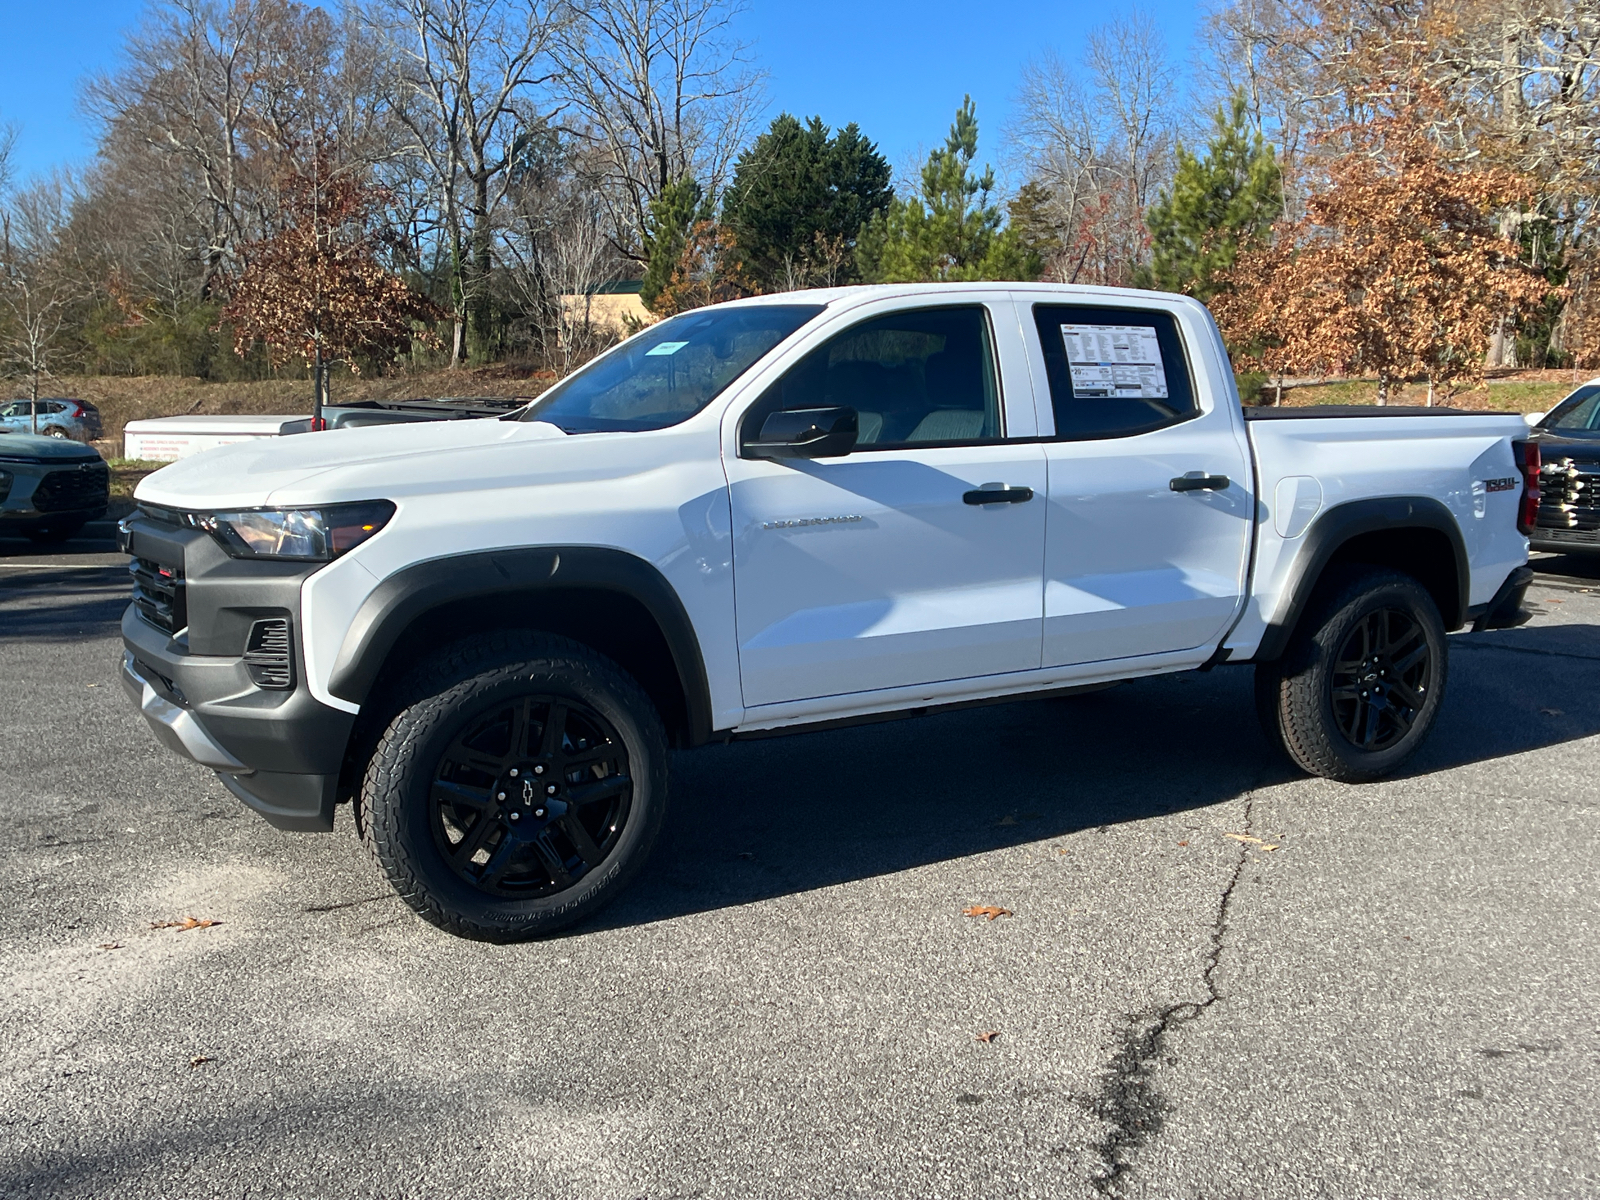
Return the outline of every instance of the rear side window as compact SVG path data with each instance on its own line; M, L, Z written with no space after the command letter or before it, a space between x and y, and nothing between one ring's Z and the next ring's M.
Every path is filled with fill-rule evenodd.
M1061 305L1035 305L1033 311L1045 363L1057 437L1068 440L1111 438L1144 433L1186 420L1199 413L1184 347L1174 317L1168 312Z
M755 438L767 416L774 411L839 406L853 407L859 413L858 449L989 441L1002 437L999 390L987 313L981 305L903 311L871 319L840 333L796 363L749 409L740 427L743 441Z

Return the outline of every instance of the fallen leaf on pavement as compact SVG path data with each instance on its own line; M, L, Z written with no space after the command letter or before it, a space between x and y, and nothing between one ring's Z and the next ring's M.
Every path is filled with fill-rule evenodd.
M975 1041L986 1044L991 1043L999 1036L999 1031L988 1031L975 1035Z
M201 920L190 916L179 921L153 922L150 926L152 930L169 929L174 929L181 931L217 926L221 924L220 920L207 919Z
M1189 844L1188 840L1176 842L1179 847L1187 847Z
M1223 836L1245 843L1255 845L1264 851L1269 852L1276 850L1278 846L1274 844L1270 844L1259 838L1247 834L1228 832Z
M995 906L971 906L961 911L962 915L973 917L985 917L991 922L1001 916L1010 916L1014 915L1010 910Z
M100 944L98 948L105 950L113 950L121 948L120 943L113 942L111 943Z
M215 1061L212 1057L201 1055L191 1057L189 1065L191 1069L199 1066L203 1064Z

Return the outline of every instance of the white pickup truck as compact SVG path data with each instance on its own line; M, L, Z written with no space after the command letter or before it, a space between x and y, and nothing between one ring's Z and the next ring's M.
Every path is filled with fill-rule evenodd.
M1520 418L1411 409L1241 409L1224 347L1206 309L1185 297L1125 290L994 284L842 288L758 298L689 312L642 331L506 418L329 432L219 448L146 477L123 530L136 588L124 621L124 680L157 734L281 829L331 830L337 803L353 799L358 830L402 896L422 916L460 935L513 940L556 930L594 911L638 871L664 818L669 749L1032 694L1091 689L1141 676L1252 662L1262 721L1304 770L1352 782L1392 772L1426 737L1445 693L1448 630L1518 622L1538 477L1523 470Z

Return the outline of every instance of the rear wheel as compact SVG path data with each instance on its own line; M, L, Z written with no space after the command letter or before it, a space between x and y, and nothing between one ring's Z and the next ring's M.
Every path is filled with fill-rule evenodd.
M1256 703L1265 731L1308 773L1348 782L1370 781L1393 772L1419 748L1431 730L1443 698L1447 674L1446 633L1436 605L1427 590L1410 576L1378 568L1348 568L1327 580L1292 637L1281 661L1256 666Z
M44 431L45 435L58 439L66 440L70 438L69 432L65 429L59 426L53 426L48 428Z
M667 754L664 729L654 706L638 684L614 663L580 644L551 636L512 633L473 639L430 664L403 688L403 707L380 740L367 769L360 801L362 838L403 899L424 918L456 934L498 941L521 940L554 932L585 919L619 892L646 860L665 813Z

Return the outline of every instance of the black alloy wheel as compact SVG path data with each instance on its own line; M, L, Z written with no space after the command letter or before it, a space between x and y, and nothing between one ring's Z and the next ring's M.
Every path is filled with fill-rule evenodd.
M621 892L647 859L667 810L667 731L650 696L618 664L583 644L537 631L508 631L479 635L443 649L389 688L374 706L384 724L371 751L356 806L357 825L365 844L404 901L425 920L460 936L507 942L548 935L581 922Z
M1388 568L1351 564L1332 568L1321 582L1279 660L1255 665L1256 704L1264 730L1300 768L1315 775L1346 782L1371 781L1392 773L1423 745L1440 710L1448 676L1446 631L1434 597L1414 578Z
M1433 657L1423 624L1406 611L1385 608L1373 611L1361 618L1345 639L1334 662L1330 678L1330 697L1337 729L1350 744L1365 752L1385 751L1406 738L1424 708L1432 685Z
M630 815L633 786L623 739L599 713L572 699L548 695L528 695L495 705L467 719L438 762L431 790L431 823L436 845L456 875L491 896L519 899L545 896L568 889L600 865L616 844Z

